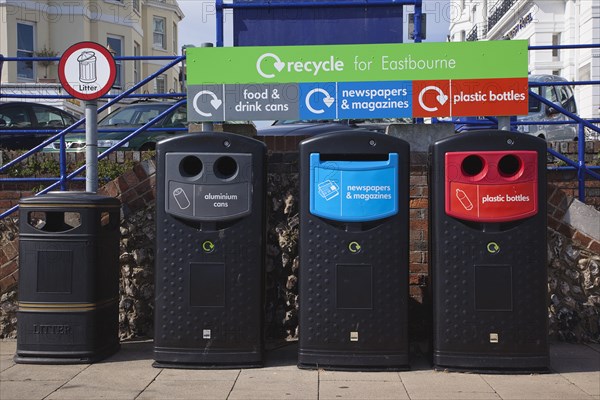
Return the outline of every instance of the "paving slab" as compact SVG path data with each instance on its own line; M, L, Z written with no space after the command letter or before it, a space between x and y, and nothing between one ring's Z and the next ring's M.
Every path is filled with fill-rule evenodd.
M594 398L559 374L541 374L539 375L484 375L480 376L505 400L520 399L549 399L589 400Z
M479 400L520 399L587 399L600 400L600 346L550 343L552 374L504 375L434 372L423 355L415 355L411 361L411 371L395 372L362 372L303 370L297 368L297 345L285 345L267 352L265 368L256 369L204 370L165 369L152 367L152 341L124 342L120 351L103 361L90 365L53 365L13 364L12 358L16 349L16 341L0 341L0 399L54 400L63 399L129 399L133 400L164 399L299 399L303 400L322 399L475 399Z
M153 368L148 360L117 361L113 362L109 361L91 365L47 398L51 400L64 399L109 399L113 400L126 399L134 399L154 380L161 370Z
M229 399L233 400L240 399L255 399L259 400L278 399L294 399L305 400L318 399L318 371L297 370L293 371L281 370L272 370L270 367L265 369L242 370L230 394Z
M585 345L575 344L559 342L553 342L550 347L550 353L551 359L557 358L586 358L597 359L600 355L600 345L595 345L591 344Z
M21 364L20 364L16 364L11 367L1 372L0 373L0 379L2 382L9 381L19 381L23 382L38 381L57 381L65 383L73 378L90 366L88 364L60 365Z
M475 374L443 372L431 371L411 371L400 373L401 379L411 399L498 399L500 398L490 386L479 375Z
M559 374L568 381L581 389L590 396L600 396L600 353L585 346L568 345L571 347L564 346L559 351L553 350L554 355L551 358L551 367L553 371Z
M15 365L13 358L13 356L9 355L0 355L0 372L1 372Z
M179 380L175 382L168 380L157 380L150 384L141 394L136 400L162 400L166 399L173 400L226 400L234 385L234 381L217 380L213 381L201 380L183 381Z
M16 340L0 340L0 355L14 355L16 351Z
M378 381L383 382L387 381L392 382L401 382L400 376L398 372L361 372L339 371L319 371L319 382L330 381L360 381L364 382L373 381Z
M395 400L410 399L400 379L392 381L376 381L372 380L360 381L342 381L336 380L320 381L319 386L319 400L338 399L354 399L358 400L371 399L376 399L380 400L389 399Z
M183 369L170 369L164 368L156 378L156 381L228 381L235 382L241 371L240 369L222 370Z
M30 381L25 384L23 381L6 381L2 378L0 386L0 399L5 400L30 400L43 399L58 389L65 382L55 381Z

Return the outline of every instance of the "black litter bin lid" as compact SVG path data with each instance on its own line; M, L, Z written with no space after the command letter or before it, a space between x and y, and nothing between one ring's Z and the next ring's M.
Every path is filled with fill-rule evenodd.
M33 197L23 198L19 201L20 208L36 207L34 208L45 207L63 207L65 206L79 208L94 208L98 207L103 208L118 208L122 205L118 199L112 197L104 196L93 193L85 192L69 191L65 192L53 191L46 194Z

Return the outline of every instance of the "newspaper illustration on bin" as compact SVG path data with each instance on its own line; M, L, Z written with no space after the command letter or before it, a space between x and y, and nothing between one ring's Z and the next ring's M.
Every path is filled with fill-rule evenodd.
M322 197L328 201L338 196L339 194L339 185L335 182L330 180L326 180L318 185L318 191L321 197Z

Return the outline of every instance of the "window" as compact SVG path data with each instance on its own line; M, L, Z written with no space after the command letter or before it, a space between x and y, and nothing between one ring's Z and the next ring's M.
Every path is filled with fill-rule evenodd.
M569 86L560 86L556 88L559 93L560 99L560 105L568 111L573 113L577 113L576 105L573 93Z
M34 47L35 25L29 23L19 22L17 24L17 57L28 57L30 58L34 56ZM18 81L26 81L34 79L34 72L33 61L17 61L17 73Z
M166 34L165 30L166 24L166 19L162 17L156 17L156 15L153 19L153 44L155 48L166 49Z
M174 54L177 54L178 44L177 28L177 24L175 23L173 23L173 48L172 50Z
M545 94L542 96L544 97L550 101L555 104L560 104L558 100L558 97L556 91L556 87L554 86L547 86L549 87L545 87Z
M113 52L113 57L121 57L123 54L123 38L119 36L107 36L107 45ZM113 87L121 89L123 85L123 66L121 61L116 61L116 78Z
M133 0L133 6L134 12L135 10L138 14L140 11L140 0Z
M155 80L155 92L158 93L165 93L166 91L166 75L162 75L158 76Z
M578 69L578 80L583 81L587 81L591 80L591 63L588 63Z
M134 83L136 84L140 82L141 72L141 60L137 59L136 59L133 64L134 68ZM141 48L140 44L134 41L134 56L136 57L140 57L141 53Z
M54 128L63 127L67 126L70 121L65 121L62 114L58 111L39 106L33 106L32 108L39 127L43 127Z
M31 127L31 120L27 110L20 106L7 106L2 108L0 112L0 127L7 128L26 128Z
M557 46L560 45L560 33L557 33L552 35L552 44L553 46ZM554 48L553 50L552 48L552 53L553 61L555 61L559 60L559 49Z
M529 113L535 112L539 112L541 107L541 102L537 99L532 96L529 96ZM540 95L540 87L532 87L529 89L535 93L535 94Z
M180 107L173 113L164 120L163 127L185 127L187 123L187 107L185 106Z

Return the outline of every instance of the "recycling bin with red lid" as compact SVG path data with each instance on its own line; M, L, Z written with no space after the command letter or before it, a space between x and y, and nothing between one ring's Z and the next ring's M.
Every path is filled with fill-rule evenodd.
M533 371L548 369L547 319L546 288L547 283L546 194L546 144L544 140L531 136L512 132L487 130L446 138L431 144L429 152L430 196L429 258L433 308L433 363L438 369Z

